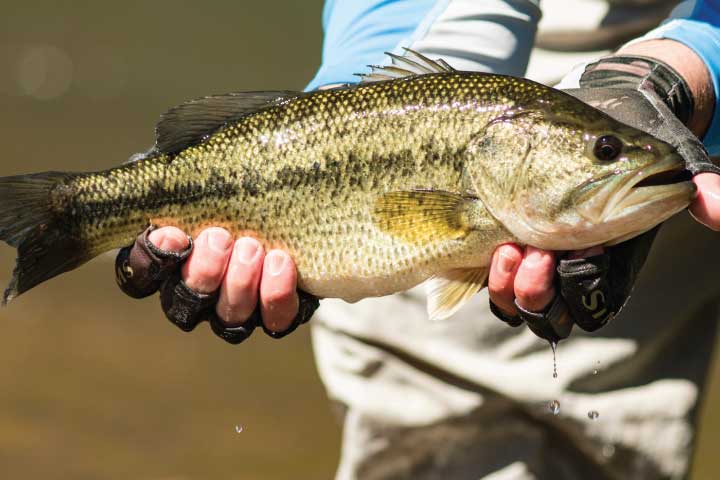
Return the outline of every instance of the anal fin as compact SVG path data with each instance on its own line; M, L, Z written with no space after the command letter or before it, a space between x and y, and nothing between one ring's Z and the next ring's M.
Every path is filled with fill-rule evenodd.
M431 278L427 283L428 302L427 306L429 318L433 321L446 319L456 312L476 293L484 287L490 268L475 268L473 269L454 269Z

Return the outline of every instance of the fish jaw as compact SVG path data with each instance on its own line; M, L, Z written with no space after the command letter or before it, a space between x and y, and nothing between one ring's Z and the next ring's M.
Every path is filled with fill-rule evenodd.
M604 236L611 237L604 245L613 245L634 237L650 229L686 208L695 197L697 188L691 180L686 180L689 176L683 160L679 155L672 153L659 162L627 173L620 186L609 198L598 223L602 228Z
M675 181L684 173L684 161L676 154L671 154L656 164L624 172L618 171L582 186L573 200L574 208L567 209L561 216L551 219L539 219L522 214L505 215L503 220L506 226L524 243L548 250L577 250L599 245L614 245L649 230L686 208L695 197L696 187L692 181ZM516 212L531 211L532 205L523 205L523 201L513 207ZM657 184L652 184L652 178L662 178Z

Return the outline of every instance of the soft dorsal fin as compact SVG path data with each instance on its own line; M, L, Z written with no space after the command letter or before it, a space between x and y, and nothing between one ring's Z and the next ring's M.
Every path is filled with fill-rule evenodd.
M401 56L389 52L385 52L392 60L392 64L388 66L380 66L368 65L373 71L369 74L355 74L361 77L363 82L371 82L388 80L417 75L436 73L451 72L456 71L448 63L441 59L433 60L411 49L404 48L405 54Z
M171 154L176 153L188 147L199 143L206 137L228 123L264 109L281 104L302 95L302 92L286 91L259 91L257 92L240 92L209 96L189 101L172 108L162 115L156 127L156 145L152 150L160 153Z

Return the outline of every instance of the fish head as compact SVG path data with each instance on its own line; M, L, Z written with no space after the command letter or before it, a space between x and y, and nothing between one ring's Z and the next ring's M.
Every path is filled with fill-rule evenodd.
M604 113L580 102L572 105L572 111L563 110L522 112L488 127L485 133L469 151L476 156L469 163L477 167L471 174L473 187L492 214L521 242L550 250L580 249L595 245L611 245L641 234L688 206L695 194L695 187L681 157L673 146L637 129L618 122Z

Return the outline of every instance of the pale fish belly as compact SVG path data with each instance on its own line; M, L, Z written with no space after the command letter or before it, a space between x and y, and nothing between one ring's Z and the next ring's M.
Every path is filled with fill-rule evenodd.
M415 247L377 230L373 240L354 250L349 250L336 257L341 264L327 271L322 271L322 263L306 264L306 257L300 254L296 259L299 275L298 283L300 288L320 297L340 298L349 302L355 302L368 297L384 296L407 290L434 276L441 276L445 272L456 269L478 269L489 267L492 252L501 242L492 237L499 237L500 232L472 232L463 239L438 241L430 244ZM347 238L342 243L354 243L353 239Z

